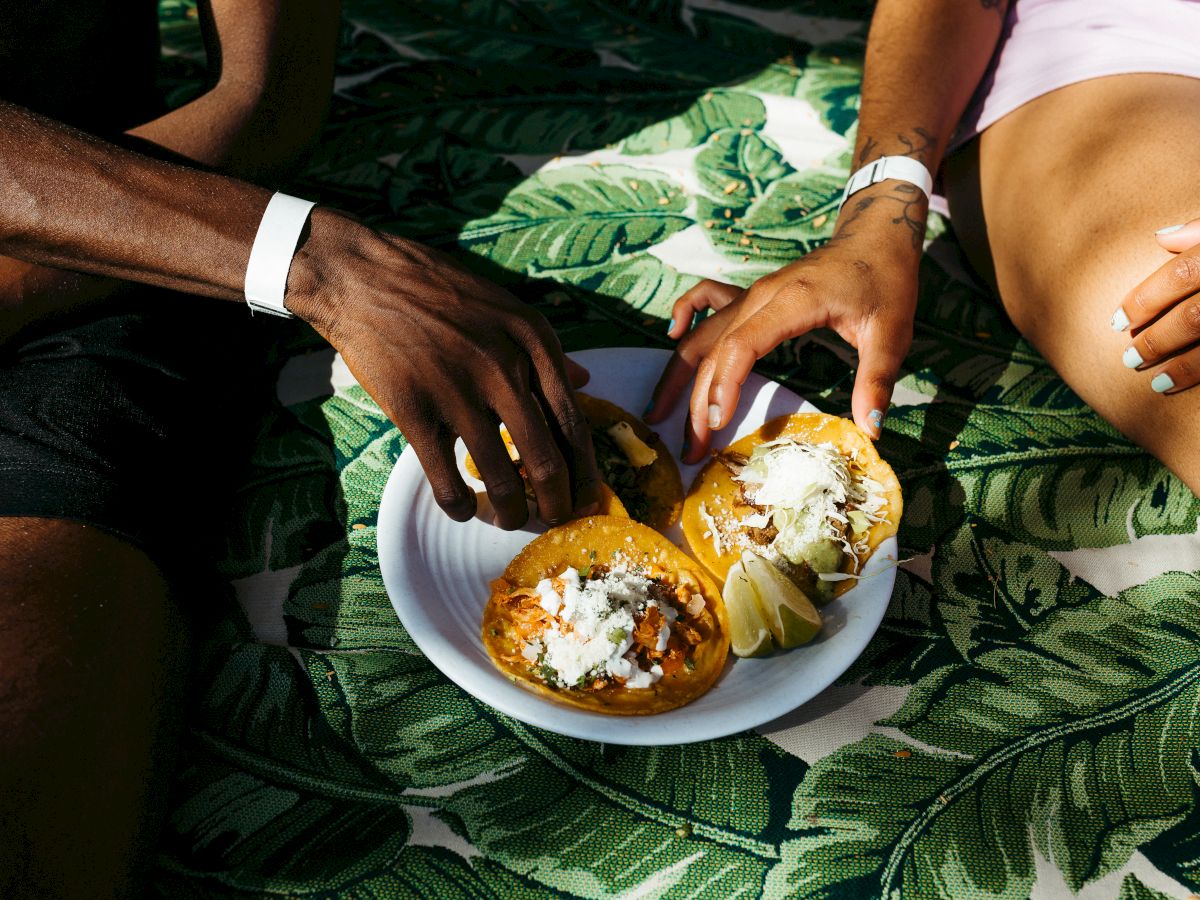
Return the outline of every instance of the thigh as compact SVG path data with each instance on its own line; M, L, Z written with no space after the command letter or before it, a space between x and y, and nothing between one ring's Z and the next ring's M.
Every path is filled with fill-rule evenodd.
M249 457L253 426L266 401L268 386L261 343L245 307L147 290L116 305L107 305L0 348L0 516L69 519L98 526L146 550L160 563L183 552L193 558L225 512L241 466Z
M1126 369L1120 359L1129 337L1112 331L1108 321L1126 293L1170 257L1153 239L1156 229L1200 216L1200 80L1168 75L1121 75L1081 82L1040 97L1000 120L946 164L946 186L956 232L979 271L992 280L1013 322L1081 398L1127 436L1151 452L1200 493L1200 459L1191 450L1200 420L1200 390L1167 397L1151 391L1149 375Z
M0 896L11 898L44 896L95 897L133 896L139 868L152 859L154 840L163 805L163 788L173 755L186 667L184 630L155 565L141 551L97 529L59 520L0 518L0 707Z

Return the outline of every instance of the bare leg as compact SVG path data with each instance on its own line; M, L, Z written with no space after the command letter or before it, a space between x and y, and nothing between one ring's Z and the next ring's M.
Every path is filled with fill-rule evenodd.
M1108 322L1124 294L1171 256L1154 241L1154 230L1200 216L1200 80L1164 75L1122 75L1082 82L1045 95L1005 117L947 163L946 182L956 232L979 271L991 276L1011 319L1081 398L1123 433L1156 456L1195 491L1200 493L1200 455L1194 448L1200 433L1200 389L1165 398L1150 389L1149 376L1125 369L1120 358L1130 336L1112 332Z
M0 519L0 897L51 896L100 898L131 895L137 867L152 848L167 753L181 690L184 652L183 629L169 602L166 587L156 568L140 550L103 532L78 523L32 518Z

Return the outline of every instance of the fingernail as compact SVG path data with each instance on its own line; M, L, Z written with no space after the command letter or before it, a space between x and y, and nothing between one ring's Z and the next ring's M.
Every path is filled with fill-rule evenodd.
M715 404L710 404L708 408L708 426L712 429L716 429L720 427L721 421L721 410L719 405Z
M1130 321L1123 308L1118 308L1112 317L1110 322L1112 330L1117 332L1121 332L1127 329L1130 325Z
M681 459L687 456L690 450L691 444L691 435L685 435L682 446Z
M1135 369L1142 365L1144 361L1142 357L1136 349L1131 345L1123 352L1122 360L1125 366L1131 369Z
M879 409L872 409L868 415L869 423L877 436L881 433L884 414Z
M1166 392L1175 386L1172 378L1167 373L1160 373L1152 379L1151 386L1154 391L1160 393Z
M1156 231L1156 235L1166 235L1174 233L1180 230L1184 227L1184 224L1178 224L1172 226L1166 227Z
M674 318L670 319L668 324L667 331L669 333L673 331L675 323L674 322Z
M655 405L653 400L649 401L642 412L642 418L648 415Z
M593 515L597 513L599 509L599 502L594 502L577 511L580 517L585 517Z

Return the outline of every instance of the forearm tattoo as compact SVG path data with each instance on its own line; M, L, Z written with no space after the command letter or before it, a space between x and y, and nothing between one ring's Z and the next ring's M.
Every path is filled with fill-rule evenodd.
M910 132L895 135L895 142L898 146L898 152L891 155L903 155L917 160L929 167L936 145L936 140L927 128L917 126ZM873 136L868 135L864 141L855 164L856 169L884 155L889 155L880 150L880 142Z

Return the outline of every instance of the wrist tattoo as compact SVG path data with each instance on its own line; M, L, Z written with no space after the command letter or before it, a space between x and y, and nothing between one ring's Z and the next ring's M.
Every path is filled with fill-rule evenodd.
M933 136L927 129L920 127L913 128L913 137L903 134L897 135L897 139L904 145L906 149L903 155L917 160L928 165L936 142Z
M924 194L917 186L902 182L892 186L887 193L868 196L857 196L849 202L837 224L837 231L828 244L854 235L854 227L858 219L872 206L881 201L889 201L899 206L897 213L891 220L891 224L904 226L909 232L913 248L917 250L921 249L925 234L925 221L921 215L920 204L926 199Z
M868 208L878 201L887 201L898 205L898 214L890 221L895 225L901 225L910 232L914 249L921 249L925 233L925 223L920 204L926 199L923 191L912 183L898 182L890 186L886 193L874 193L870 196L857 196L848 203L838 224L835 237L851 236L854 223ZM888 141L901 152L893 153L914 159L931 168L938 141L927 128L918 126L908 132L896 134L894 142ZM872 135L866 135L855 164L855 168L860 168L888 153L881 151L881 143Z
M914 249L919 249L922 245L925 233L925 220L920 215L919 205L926 199L924 194L917 186L907 183L899 183L893 187L890 196L902 204L900 215L892 219L892 224L902 224L910 231Z

